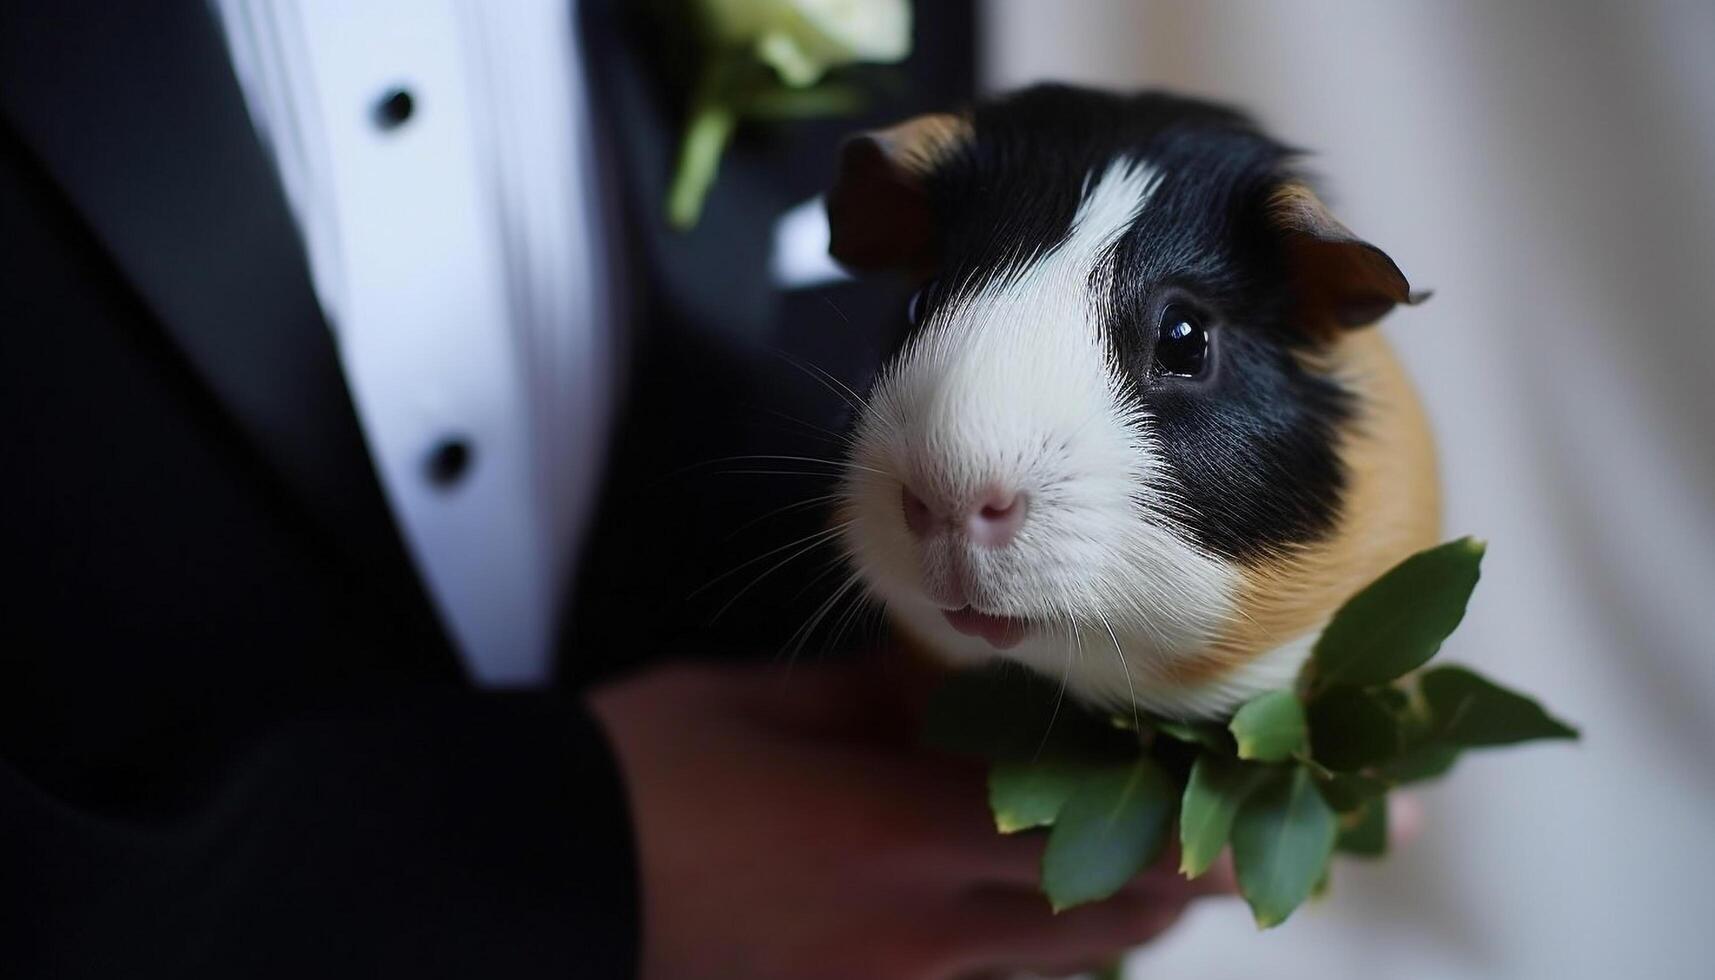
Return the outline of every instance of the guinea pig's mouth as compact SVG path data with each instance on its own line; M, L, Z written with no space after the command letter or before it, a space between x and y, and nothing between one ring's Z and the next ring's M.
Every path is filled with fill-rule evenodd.
M944 618L954 630L964 635L982 639L997 649L1005 650L1016 646L1023 640L1031 625L1028 620L982 612L967 605L955 610L943 610Z

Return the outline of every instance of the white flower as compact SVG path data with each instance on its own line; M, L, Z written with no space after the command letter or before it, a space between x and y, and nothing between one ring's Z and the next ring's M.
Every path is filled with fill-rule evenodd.
M831 68L854 62L898 62L910 52L910 0L699 0L705 23L719 44L748 49L777 72L784 83L797 88L813 85Z

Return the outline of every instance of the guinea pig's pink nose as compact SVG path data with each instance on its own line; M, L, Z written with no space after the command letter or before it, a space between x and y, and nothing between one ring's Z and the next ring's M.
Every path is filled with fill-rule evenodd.
M949 509L929 503L909 487L901 486L901 503L905 524L912 535L920 539L930 537L947 528L961 529L972 543L989 548L1003 548L1013 540L1024 522L1027 509L1025 497L1018 492L991 487L978 495L974 503L970 504L961 518L956 516L957 508Z
M1025 496L1013 491L996 488L987 491L980 496L974 508L966 515L965 528L969 539L977 545L990 548L1001 548L1011 543L1024 523L1027 507Z

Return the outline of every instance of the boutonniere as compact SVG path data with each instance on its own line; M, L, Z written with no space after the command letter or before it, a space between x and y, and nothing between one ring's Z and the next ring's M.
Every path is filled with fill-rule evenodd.
M722 155L741 121L797 119L851 113L862 106L862 93L852 86L827 80L830 70L855 63L897 63L910 52L910 0L688 0L695 17L702 60L683 133L676 171L665 202L669 221L679 231L696 225Z

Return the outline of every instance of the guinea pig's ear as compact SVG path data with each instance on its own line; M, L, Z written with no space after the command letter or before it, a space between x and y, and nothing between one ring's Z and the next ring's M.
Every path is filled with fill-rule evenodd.
M1386 253L1358 237L1331 215L1319 198L1304 184L1293 182L1284 185L1269 198L1269 219L1286 237L1286 254L1298 299L1300 322L1313 331L1331 323L1344 327L1361 327L1378 321L1398 304L1417 304L1430 297L1428 292L1412 292L1404 274Z
M836 181L826 198L830 232L830 254L841 263L857 272L896 271L926 272L934 267L934 230L925 181L939 163L971 137L969 120L950 114L930 114L913 118L894 127L853 136L843 144Z

